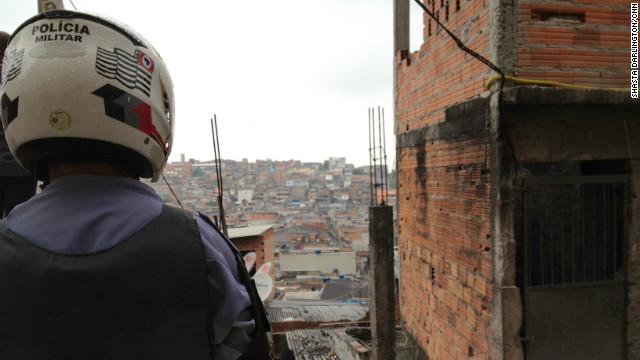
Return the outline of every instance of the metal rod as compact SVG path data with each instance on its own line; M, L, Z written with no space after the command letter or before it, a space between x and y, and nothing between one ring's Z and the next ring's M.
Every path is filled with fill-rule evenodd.
M373 179L374 192L375 200L373 204L374 205L378 204L377 203L377 161L375 151L376 151L375 132L375 110L376 109L372 108L372 128L373 150L373 172L374 170Z
M378 107L378 121L379 135L378 133L379 139L379 157L381 169L380 172L380 183L382 191L381 196L381 204L385 206L385 202L384 200L385 196L384 191L384 177L383 173L387 170L382 168L383 167L382 158L383 160L382 151L383 148L382 143L382 131L383 133L381 126L381 109L379 105Z
M217 125L217 118L215 113L214 117L211 121L212 135L213 140L214 156L214 162L216 166L216 171L218 190L218 204L220 219L221 230L225 236L228 236L223 203L223 183L222 178L221 163L218 132Z
M571 240L572 246L571 244L572 250L572 282L575 283L576 281L576 264L575 231L575 216L573 212L570 220L571 222ZM575 192L575 188L574 186L574 190Z
M602 208L603 210L602 243L603 262L602 267L603 277L602 281L607 279L607 270L606 266L607 262L606 260L608 243L607 242L607 234L609 230L608 221L607 214L608 216L610 210L609 203L607 196L609 185L603 185L603 204Z
M214 114L214 120L216 132L217 155L218 163L217 168L220 174L219 178L220 184L220 192L219 196L220 200L219 206L221 219L222 229L225 236L228 236L225 213L224 214L223 197L224 190L223 189L222 170L221 155L220 151L219 132L217 126L217 121L216 114Z
M562 245L561 250L561 272L562 284L566 284L565 273L566 272L565 265L565 216L564 211L563 213L561 209L561 227L560 231L561 235L561 240Z
M163 173L162 176L162 177L165 183L168 187L171 192L181 208L184 209L184 208L177 195L174 191L173 189L168 182Z
M618 212L617 214L618 206L617 201L618 197L616 196L617 192L617 185L613 189L613 205L612 203L613 211L613 222L612 226L613 230L613 250L612 263L613 269L612 267L613 276L615 280L615 274L617 270L617 254L618 248L617 250L618 240Z
M582 241L582 250L583 254L582 259L582 266L583 282L586 282L587 265L586 262L586 226L587 228L586 219L586 185L582 183L581 188L581 200L582 204L581 209L582 209L581 214L582 220L581 224L582 236L581 235Z
M555 245L554 240L553 226L553 222L550 218L549 221L549 231L550 259L549 261L550 265L550 284L554 284L555 283L554 264L555 263L554 250ZM547 211L547 218L551 217L551 213Z
M386 144L385 125L384 108L382 108L382 127L383 131L384 151L384 179L383 183L386 188L385 193L385 197L384 199L385 203L388 203L388 172L387 163Z
M592 259L592 281L596 281L596 238L595 234L596 232L596 228L595 224L596 218L596 193L595 189L597 188L595 184L591 186L593 187L592 194L592 217L591 221L592 229Z
M544 235L543 231L544 227L542 223L540 226L540 235L539 233L540 241L539 247L540 251L540 262L541 280L540 285L545 285L545 281L544 260Z
M532 270L531 265L530 231L531 233L529 215L531 211L529 207L529 196L531 188L531 184L524 183L525 189L523 199L524 204L523 205L525 213L524 220L524 269L525 297L525 306L527 300L528 290L531 285L531 274Z
M368 108L368 125L369 129L368 133L369 147L369 158L370 166L369 170L370 176L370 183L371 201L371 205L373 206L375 202L374 201L374 186L372 166L372 151L371 130L371 108Z

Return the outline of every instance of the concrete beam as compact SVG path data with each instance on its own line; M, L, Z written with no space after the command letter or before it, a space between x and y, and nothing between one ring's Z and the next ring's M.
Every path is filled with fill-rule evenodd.
M498 360L515 360L524 359L524 353L519 337L519 333L522 322L522 303L519 290L515 285L516 269L516 245L514 225L515 199L515 171L516 165L513 159L509 142L504 125L504 119L499 102L501 94L495 93L491 95L490 110L490 124L491 160L490 167L491 211L490 215L491 231L492 280L493 294L490 311L491 315L489 326L490 330L489 341L491 349L491 359Z
M627 92L621 91L533 87L523 87L505 90L503 98L505 104L501 107L503 124L508 132L517 160L522 161L540 162L598 160L633 158L640 158L640 101L632 100ZM612 144L625 144L625 146L612 146Z
M373 353L372 360L395 359L396 327L395 323L394 270L393 208L389 206L376 206L369 208L370 256L369 272L370 292L370 309Z
M410 44L410 0L394 0L394 21L394 37L393 35L394 42L393 46L394 52L394 59L399 50L409 50Z

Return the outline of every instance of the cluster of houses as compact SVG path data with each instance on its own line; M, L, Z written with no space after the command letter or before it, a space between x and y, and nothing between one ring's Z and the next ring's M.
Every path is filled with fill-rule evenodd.
M219 221L222 209L230 238L258 238L263 239L246 246L237 245L244 253L257 252L256 269L268 262L273 264L272 280L279 282L272 295L291 299L295 298L320 299L324 288L328 277L366 279L369 240L368 227L368 208L371 204L371 179L368 166L359 167L346 163L345 158L331 158L321 163L307 163L292 160L286 161L258 160L254 162L223 160L218 165L213 161L184 160L166 165L164 181L152 185L165 202L210 215L214 221ZM358 286L359 290L352 298L365 298L361 290L366 286ZM218 173L222 184L222 191L218 185ZM389 194L391 203L395 194Z
M182 157L182 161L166 165L163 181L151 185L165 203L208 214L220 227L223 213L229 237L243 254L251 258L255 252L255 262L249 265L259 290L266 289L264 299L276 337L284 346L285 352L309 351L331 356L333 342L322 329L329 329L323 325L345 328L339 324L359 322L368 316L369 282L368 278L369 230L368 209L372 201L371 177L368 166L358 167L346 163L345 158L331 158L321 163L304 163L300 161L283 161L259 160L255 162L223 160L218 165L213 161L186 160ZM297 345L299 338L317 337L314 348ZM395 191L388 191L388 202L395 202ZM261 276L259 281L255 273L265 271L270 279Z

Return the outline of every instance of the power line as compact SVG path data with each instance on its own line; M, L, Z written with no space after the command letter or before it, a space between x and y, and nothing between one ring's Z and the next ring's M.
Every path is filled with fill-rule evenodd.
M162 177L165 183L168 187L171 192L181 208L184 209L184 208L176 193L174 191L171 186L168 182L163 173L162 176Z
M496 72L501 75L500 96L505 82L505 75L503 71L497 66L490 61L474 51L469 48L458 38L446 27L444 26L432 12L428 10L426 6L419 0L414 0L435 22L438 25L455 41L459 48L483 63Z

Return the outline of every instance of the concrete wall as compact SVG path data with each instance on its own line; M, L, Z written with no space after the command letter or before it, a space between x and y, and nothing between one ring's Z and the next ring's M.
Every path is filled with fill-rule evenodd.
M237 201L240 202L245 202L250 203L253 199L253 192L255 192L251 189L238 189L237 192Z
M637 157L630 162L633 170L630 188L630 205L629 209L630 215L629 237L627 275L628 279L627 330L627 336L626 343L628 344L627 355L629 359L640 359L640 157Z
M322 252L319 254L313 253L280 253L280 270L283 274L287 272L318 272L322 275L331 274L334 268L338 269L340 274L347 275L356 275L356 256L355 252Z

